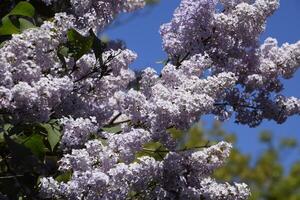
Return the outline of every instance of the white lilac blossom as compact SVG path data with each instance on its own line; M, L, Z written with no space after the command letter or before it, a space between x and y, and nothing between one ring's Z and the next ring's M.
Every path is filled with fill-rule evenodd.
M123 162L128 163L132 162L135 158L135 153L141 151L143 147L143 145L150 142L151 141L151 137L149 132L143 129L131 129L133 130L116 135L108 136L108 143L109 147L119 153L120 158Z
M62 66L57 55L57 50L61 41L65 40L58 30L54 29L60 23L60 31L66 31L70 26L58 22L63 19L63 15L56 15L53 21L44 27L33 29L29 29L21 34L13 35L13 38L5 43L0 52L1 78L1 87L6 91L3 96L9 103L5 101L1 101L1 108L7 112L12 112L14 120L23 122L26 121L33 122L38 119L43 122L48 120L55 106L61 103L64 97L68 95L73 90L74 84L70 77L66 76L58 76L57 70Z
M248 198L249 194L249 190L247 189L247 185L245 184L234 183L234 185L229 185L228 183L222 184L218 183L214 180L210 178L206 178L208 179L204 179L201 183L202 187L200 190L202 192L195 192L196 196L193 198L198 197L196 198L201 197L205 199L224 199L225 196L227 200L244 199ZM192 190L191 194L194 194L194 190Z
M63 149L67 149L76 148L83 146L90 138L92 133L96 134L99 128L97 125L97 122L95 117L90 117L89 119L85 119L81 118L74 119L71 117L67 118L65 117L60 120L63 127L63 132L62 130L63 135L60 142Z
M236 81L236 78L233 73L221 73L215 76L211 76L205 79L196 76L190 71L195 71L191 65L189 71L179 68L178 70L175 65L167 64L164 68L159 79L155 72L148 69L142 75L140 91L131 90L127 92L119 92L115 95L122 113L127 114L131 118L133 123L139 124L139 123L151 130L152 134L152 139L162 142L167 146L173 145L173 140L166 132L167 128L174 127L181 129L186 129L197 120L199 116L213 112L215 100L224 98L224 90L233 87ZM207 63L206 59L198 61ZM200 63L194 66L199 66L202 64ZM149 77L149 81L145 80Z
M108 50L103 53L103 58L104 62L107 62L106 66L110 73L103 75L100 67L97 67L96 59L94 55L88 54L79 59L76 63L76 69L71 76L76 86L76 91L69 95L59 107L57 110L62 115L66 115L66 113L76 118L80 117L87 118L91 116L95 116L99 124L107 123L117 110L117 103L113 96L117 92L126 90L130 82L134 80L135 76L133 71L128 68L130 63L134 61L137 56L135 53L127 49L121 50ZM72 71L72 67L70 67L70 71Z
M71 170L73 173L71 180L65 183L60 183L51 178L44 178L41 180L42 194L46 197L52 197L68 199L78 198L91 199L125 199L130 198L129 194L134 193L136 198L153 199L160 197L163 199L198 199L203 196L206 199L246 199L249 194L249 190L245 184L239 184L231 185L227 183L221 184L209 177L215 169L223 165L224 159L228 157L232 145L222 142L201 151L181 152L170 152L163 161L157 161L153 158L145 156L132 163L124 163L116 162L117 153L105 158L110 160L111 165L109 169L103 167L103 160L98 160L100 154L106 154L110 151L118 151L118 149L108 143L106 147L98 141L90 141L87 145L87 149L73 150L71 154L66 154L60 162L60 170ZM93 151L89 152L92 143Z
M107 25L112 22L113 19L119 14L123 12L131 12L137 9L145 6L145 0L69 0L65 2L71 6L68 9L68 15L75 19L74 28L80 31L85 33L91 28L95 30L103 29ZM42 0L45 4L49 6L59 1L55 0Z
M217 0L182 0L178 8L175 10L174 17L170 23L163 24L161 27L160 32L163 38L163 46L166 52L173 57L177 57L184 56L187 54L203 53L203 48L205 45L204 41L208 39L213 32L213 23L215 8L217 4Z
M108 50L103 53L103 60L107 66L107 70L112 72L105 74L101 79L102 73L97 67L96 58L91 54L87 54L74 63L72 59L67 60L66 69L58 56L60 45L66 43L66 31L74 26L65 19L69 17L64 14L57 14L52 22L46 22L39 28L26 30L22 34L14 35L12 39L6 42L1 49L0 56L1 96L0 106L5 112L14 113L13 118L16 122L47 122L53 114L57 118L71 115L75 118L95 116L98 122L108 121L115 111L116 102L113 98L114 92L125 90L130 82L134 79L134 74L128 67L130 63L134 61L137 55L128 49ZM77 68L73 69L75 63Z
M259 41L261 33L265 30L267 18L274 13L279 6L279 0L204 0L198 1L186 0L182 0L175 12L172 21L163 25L160 30L163 41L163 47L168 54L170 60L174 65L179 66L195 55L206 55L207 59L211 61L210 66L205 68L209 75L216 75L223 72L233 72L237 79L236 87L226 92L227 97L216 104L214 114L221 119L225 119L235 113L237 122L251 126L256 126L264 119L274 120L279 123L283 123L288 116L300 113L285 111L285 107L277 103L277 96L282 96L283 85L281 80L291 78L300 65L300 47L299 42L292 44L286 43L279 47L277 40L269 37L261 46Z
M77 27L81 29L90 28L102 28L106 25L109 24L116 15L122 12L129 12L143 7L145 4L144 0L71 0L70 3L73 11L73 15L74 15L76 19L76 23Z

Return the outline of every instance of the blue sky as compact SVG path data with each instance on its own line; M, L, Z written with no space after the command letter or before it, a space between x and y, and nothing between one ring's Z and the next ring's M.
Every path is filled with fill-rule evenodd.
M105 33L110 39L121 39L125 41L128 48L133 50L138 53L139 57L132 67L136 69L142 69L146 67L153 67L160 72L162 65L156 62L166 59L166 55L162 49L160 36L158 32L160 25L171 20L173 11L179 4L180 0L161 0L161 3L153 7L143 9L132 17L132 15L124 15L118 18L119 25L110 27ZM279 125L273 122L264 122L256 128L250 128L246 126L234 124L233 120L229 120L224 123L224 127L229 131L234 132L238 134L239 141L237 145L242 151L256 155L263 150L258 144L258 133L263 130L270 130L275 134L277 138L288 136L295 136L300 143L300 116L296 116L288 119L286 123ZM262 42L267 36L276 37L280 44L286 42L293 43L300 40L300 0L281 0L281 5L278 11L268 20L266 32L261 37ZM293 78L285 82L285 86L284 95L293 96L300 98L300 69ZM300 150L285 161L287 165L291 160L300 159ZM206 125L210 126L213 120L212 116L208 116L203 118Z

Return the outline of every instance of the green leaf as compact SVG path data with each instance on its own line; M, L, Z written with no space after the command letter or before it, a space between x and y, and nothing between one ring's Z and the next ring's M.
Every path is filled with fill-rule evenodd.
M62 56L67 57L68 56L69 48L68 48L64 46L62 46L59 50L59 54L64 55Z
M52 152L58 143L59 143L61 136L60 130L58 126L47 124L41 124L41 128L42 127L46 130L47 134L47 138L50 145Z
M68 47L62 46L61 46L58 51L57 54L58 57L62 64L62 68L65 69L67 68L67 65L65 57L68 57L69 49Z
M142 151L136 153L136 158L142 157L145 156L149 156L155 158L157 160L163 160L163 159L167 154L169 152L161 143L157 142L152 142L145 144Z
M91 36L86 36L88 37L83 36L75 30L74 29L70 29L67 34L69 51L72 55L72 57L76 60L80 59L83 55L87 53L91 50L93 43L93 37Z
M56 177L55 180L59 182L64 182L64 183L68 182L71 178L72 176L72 172L70 171L68 171Z
M8 133L7 132L12 128L13 128L13 125L8 123L6 124L4 124L3 128L4 132Z
M20 33L20 31L11 21L8 16L4 16L6 17L2 18L2 26L0 28L0 35L10 35Z
M41 135L37 134L34 134L30 136L23 142L24 146L31 150L32 153L41 159L43 159L44 156L46 151L46 146L44 145L43 138Z
M14 156L18 158L23 158L31 154L31 151L23 145L18 143L13 140L6 134L4 134L4 138L6 143L8 146L8 148L13 155Z
M18 3L8 15L19 15L29 17L33 17L35 14L35 8L29 3L25 1L22 1Z
M4 136L4 132L0 132L0 144L5 142Z
M167 129L167 132L171 134L172 138L177 139L175 140L180 140L183 136L183 131L179 130L174 127L172 128Z
M20 27L21 32L22 32L27 29L34 28L36 28L36 26L29 21L25 19L21 18L19 19Z
M205 140L203 140L203 133L199 127L195 126L196 127L192 127L189 131L186 140L186 144L185 142L184 148L189 149L191 149L203 146L203 145L208 142Z
M103 60L102 62L102 55L104 47L104 45L103 45L101 40L97 37L93 31L94 30L90 30L89 32L91 36L92 38L93 36L93 41L92 48L94 53L97 60L99 60L99 61L102 65Z
M52 152L56 146L59 142L61 137L61 133L58 131L54 129L53 131L49 132L48 133L48 141L51 147Z
M0 28L0 35L9 35L16 34L20 33L20 29L14 25L14 24L9 17L12 16L16 15L26 17L33 17L35 14L35 10L33 6L29 3L25 1L22 1L18 3L6 16L1 19L2 24ZM24 21L18 21L21 23L24 23L19 25L24 27L23 28L30 26L29 25L29 23L25 23ZM22 27L21 28L22 31Z
M4 46L5 42L6 41L4 41L0 43L0 48L2 48Z
M103 127L102 130L109 133L114 133L114 134L118 133L122 131L121 125L117 125L113 126Z

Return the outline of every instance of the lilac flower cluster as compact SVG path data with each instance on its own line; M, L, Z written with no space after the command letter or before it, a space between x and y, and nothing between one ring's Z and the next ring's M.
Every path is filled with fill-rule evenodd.
M122 12L130 12L142 7L146 4L144 0L69 0L70 8L68 10L68 14L75 18L75 28L84 32L88 31L91 28L95 30L102 29L108 24L112 21L115 16ZM58 1L56 0L42 0L46 5L50 5Z
M165 66L161 73L160 79L153 69L146 69L142 75L141 84L141 90L139 91L132 89L127 92L119 92L115 94L121 112L129 116L133 123L142 125L151 131L153 140L159 141L170 148L174 148L175 142L166 130L171 127L175 127L179 129L186 129L196 121L199 116L213 112L214 104L216 99L224 97L224 90L233 87L236 81L236 78L233 73L223 73L203 79L199 78L201 71L209 61L203 59L199 59L197 64L193 64L198 68L192 66L188 69L184 68L176 69L176 66L169 64Z
M200 1L182 0L181 4L176 10L172 21L161 26L161 33L163 40L163 47L169 55L169 58L173 64L178 65L185 59L199 54L206 55L210 58L211 64L209 73L215 75L224 72L233 72L237 78L237 83L234 89L227 91L227 97L215 105L215 113L219 118L224 119L228 118L234 111L238 122L252 126L256 126L264 119L274 120L279 123L283 123L289 115L299 114L299 107L297 112L295 107L294 112L288 111L282 102L281 93L283 87L281 82L282 78L287 79L291 78L300 65L300 47L299 42L292 44L283 44L280 48L275 38L268 38L261 46L258 39L265 28L266 19L279 7L279 0L204 0ZM292 103L287 100L286 104Z
M82 146L88 141L92 133L97 133L98 129L97 122L95 117L91 117L90 119L86 119L80 118L74 119L71 117L67 118L65 117L61 119L61 123L63 126L63 135L61 139L61 144L63 149L67 150L68 149L77 148Z
M188 151L179 153L173 152L168 153L166 157L163 161L157 161L153 158L146 156L139 158L137 162L125 163L119 161L122 157L119 157L117 146L106 146L97 140L92 140L87 143L85 149L73 150L71 154L66 154L60 162L60 170L65 171L71 170L73 172L71 180L65 183L60 183L51 178L45 178L41 179L41 183L42 193L44 197L53 198L76 199L128 199L132 193L132 198L149 199L198 199L202 198L209 199L246 199L249 194L249 190L245 184L236 184L232 186L227 183L223 184L218 183L209 177L213 170L221 166L229 154L231 147L228 143L222 142L201 151ZM132 130L132 132L139 131L137 130Z
M1 49L0 56L1 97L0 108L6 113L14 113L14 120L19 121L24 121L33 122L37 120L42 121L47 121L52 112L52 110L56 105L61 103L62 99L72 91L74 84L70 77L66 76L58 76L58 70L62 67L57 54L59 43L66 39L56 31L51 31L51 28L57 27L59 21L61 30L70 28L70 24L64 22L65 14L57 14L53 22L44 24L41 28L34 29L30 29L19 35L14 35L12 39L6 42Z
M15 35L11 40L7 41L1 49L0 56L1 69L0 73L1 81L0 91L1 95L0 107L3 112L8 113L13 113L14 122L46 122L52 117L58 118L71 115L74 117L82 117L87 118L94 115L99 122L107 121L113 115L116 102L112 97L114 92L126 89L128 84L134 79L134 73L128 68L129 64L135 60L136 54L129 50L125 49L114 50L110 49L103 53L103 59L111 73L99 79L100 73L96 67L96 58L90 54L84 56L75 63L73 58L67 58L66 70L58 57L59 45L65 42L66 38L66 30L72 27L73 24L68 21L64 25L65 19L70 17L64 14L57 14L53 22L46 22L39 28L26 30L23 34ZM76 64L77 68L73 69Z

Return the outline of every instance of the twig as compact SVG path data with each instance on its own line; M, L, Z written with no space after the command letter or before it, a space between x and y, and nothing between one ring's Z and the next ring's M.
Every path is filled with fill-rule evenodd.
M118 113L117 115L112 118L108 124L108 126L111 125L113 125L116 120L122 115L122 113Z
M209 145L210 141L207 141L207 143L205 145L191 148L192 149L183 148L185 149L175 150L175 152L180 152L192 150L197 149L207 148L211 146ZM144 148L142 149L145 151L156 153L168 153L172 151L169 150L161 150L157 149L155 150Z
M9 179L18 177L22 177L25 175L13 175L9 176L6 176L0 177L0 179Z
M232 106L234 108L241 107L255 109L259 109L261 108L252 105L238 104L232 105L227 102L221 102L219 103L214 103L214 106Z
M113 123L114 124L108 124L111 126L120 125L118 124L126 123L131 121L131 119L126 119L128 120L125 120ZM106 126L108 126L107 124Z

